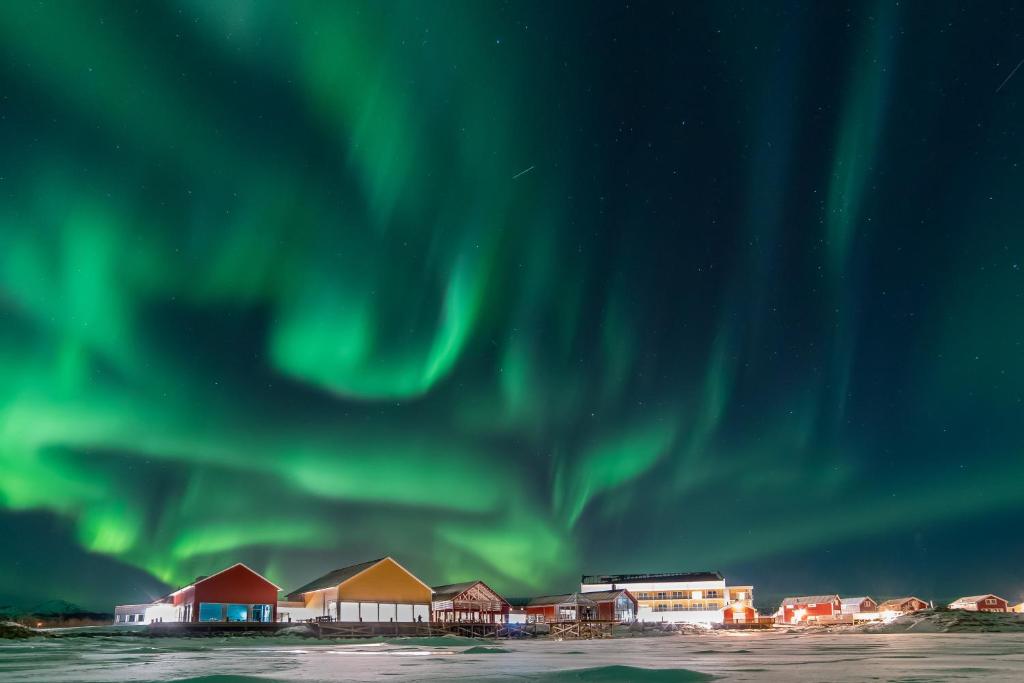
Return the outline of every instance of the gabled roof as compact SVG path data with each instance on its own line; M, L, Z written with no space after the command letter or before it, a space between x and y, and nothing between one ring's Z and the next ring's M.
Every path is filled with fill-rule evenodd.
M433 600L438 601L450 600L474 586L482 581L475 580L471 581L437 586L431 587L434 592Z
M885 611L881 608L887 608L898 607L911 600L917 600L922 603L927 604L927 601L922 600L913 596L908 596L906 597L894 598L886 600L879 604L879 611Z
M613 589L615 590L594 591L590 591L583 593L587 598L595 602L603 602L616 600L620 595L626 595L632 599L635 603L636 600L628 590L624 589Z
M288 598L315 591L338 586L352 579L371 568L385 561L389 560L405 572L415 580L429 590L433 590L391 557L388 556L381 558L336 569L312 581L288 594Z
M993 594L982 594L984 595L979 595L960 597L952 602L978 602L984 599L990 598L994 598L1005 602L1005 600Z
M566 594L540 596L529 599L526 606L559 605L565 604L586 605L596 605L595 601L589 599L590 593L572 593Z
M870 600L874 603L874 600L868 596L862 596L858 597L849 597L840 599L843 605L858 605L862 602L866 600Z
M210 580L217 576L237 567L241 567L265 581L269 584L273 586L279 591L283 589L267 579L261 574L252 569L243 563L239 562L208 576L199 577L191 583L175 590L166 597L169 597L202 583Z
M475 586L479 585L489 592L494 594L498 599L509 604L508 601L481 580L472 581L436 586L431 589L435 592L431 600L437 602L442 601L451 600Z
M601 575L581 575L581 584L586 585L633 583L684 582L719 581L723 581L724 577L718 572L705 571L704 572L676 573L617 574Z
M810 596L788 597L783 600L781 604L814 604L830 602L839 599L839 595L817 595L815 596Z

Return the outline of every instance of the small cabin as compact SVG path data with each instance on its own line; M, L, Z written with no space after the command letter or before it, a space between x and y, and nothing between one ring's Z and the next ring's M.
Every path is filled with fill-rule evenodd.
M541 596L529 599L526 603L524 608L527 623L543 623L573 621L588 621L597 619L597 604L585 593L576 593Z
M846 614L873 613L878 611L878 603L870 597L866 596L842 598L841 603L841 613Z
M989 594L984 595L966 596L960 598L949 604L949 609L957 609L969 611L986 612L1007 612L1009 609L1008 601L995 595Z
M878 606L878 611L889 616L896 615L923 610L929 608L928 603L916 597L910 596L886 600Z
M816 596L808 596L788 597L781 602L780 609L780 615L782 623L791 624L807 623L822 620L830 620L833 616L841 614L842 603L839 595L818 595Z

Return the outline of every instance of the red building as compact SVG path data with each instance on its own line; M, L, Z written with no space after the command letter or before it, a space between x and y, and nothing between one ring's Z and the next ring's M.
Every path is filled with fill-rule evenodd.
M280 588L241 562L212 575L198 578L192 583L170 594L164 601L172 604L176 609L177 621L192 622L238 621L243 622L271 622L276 620L276 607Z
M544 596L530 599L524 607L528 622L542 623L556 621L584 621L597 620L627 622L635 621L637 612L637 600L627 589L612 590Z
M728 624L751 624L757 622L757 615L756 611L751 605L740 602L736 602L725 607L723 611L723 623Z
M829 621L834 617L840 615L842 611L842 603L838 595L820 595L814 596L788 597L782 601L780 608L780 618L782 623L791 624L814 622L821 620Z
M992 594L985 595L964 596L949 604L949 609L960 609L970 611L993 612L1008 612L1008 601Z

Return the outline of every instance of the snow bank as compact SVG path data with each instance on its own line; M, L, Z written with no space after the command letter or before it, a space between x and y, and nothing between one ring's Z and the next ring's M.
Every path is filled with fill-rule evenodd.
M42 635L34 630L14 622L0 622L0 639L21 639L34 637Z
M939 611L925 610L907 614L899 617L891 622L883 624L873 624L857 627L857 632L870 633L973 633L996 632L1024 632L1024 618L1018 613L973 612L960 610Z
M560 671L530 676L528 680L549 683L559 683L576 681L588 683L674 683L712 680L714 676L685 669L652 669L617 665L601 667Z

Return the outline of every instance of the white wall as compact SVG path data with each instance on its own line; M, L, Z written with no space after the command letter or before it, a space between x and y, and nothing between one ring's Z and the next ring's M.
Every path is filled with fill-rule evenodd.
M639 621L650 622L705 624L713 624L724 623L723 610L705 611L665 611L657 612L646 606L640 606L637 617Z

